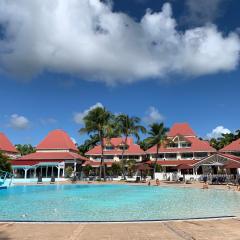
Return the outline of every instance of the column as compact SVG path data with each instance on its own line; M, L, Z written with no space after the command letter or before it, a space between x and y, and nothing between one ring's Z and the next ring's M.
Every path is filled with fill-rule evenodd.
M34 168L34 178L36 178L36 168Z
M46 179L48 176L47 177L48 172L48 165L46 168Z
M58 172L58 178L60 178L60 168L61 167L57 166Z
M77 163L75 160L74 165L74 173L76 173L76 169Z
M24 173L25 171L24 175L24 179L27 179L27 173L28 169L24 169Z
M65 163L64 163L62 168L63 170L63 177L65 177Z
M53 167L52 165L51 176L52 178L53 175Z

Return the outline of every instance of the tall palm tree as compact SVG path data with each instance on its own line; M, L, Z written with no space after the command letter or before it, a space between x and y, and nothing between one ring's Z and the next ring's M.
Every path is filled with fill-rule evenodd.
M140 126L141 119L137 117L131 117L125 114L118 114L120 115L116 116L116 124L119 134L124 137L124 140L122 148L121 158L123 170L123 176L125 180L125 168L124 153L125 153L128 140L128 137L131 136L135 136L137 139L138 140L140 139L139 134L140 132L145 133L146 131L145 127L141 125Z
M167 139L167 135L166 135L169 130L169 129L164 126L164 123L154 123L150 125L150 129L148 133L150 136L145 140L147 144L149 147L156 146L156 156L154 164L153 180L155 178L155 174L156 170L157 162L159 151L161 146L166 143Z
M94 134L98 134L99 139L101 148L101 159L99 175L99 176L101 180L102 175L102 171L103 171L104 181L105 179L105 174L104 155L104 139L106 136L106 130L113 116L111 112L109 112L106 108L98 107L97 107L88 112L88 113L84 118L85 127L82 128L78 131L81 133L86 133L90 134L90 133Z

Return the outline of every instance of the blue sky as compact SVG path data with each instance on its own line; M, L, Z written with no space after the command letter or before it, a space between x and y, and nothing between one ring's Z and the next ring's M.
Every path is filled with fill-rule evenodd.
M70 5L68 14L75 19L61 22L64 32L50 25L60 19L49 19L50 34L39 6L56 10L56 5L50 6L44 1L38 1L30 6L19 6L16 0L14 6L4 2L5 14L0 19L0 97L0 130L7 134L13 143L26 143L37 144L51 129L60 128L66 130L79 144L87 137L77 134L81 126L81 119L90 107L100 103L114 113L122 112L141 117L145 125L154 121L164 121L169 128L174 122L189 122L198 135L204 137L209 133L218 134L223 131L234 131L240 128L239 121L240 117L239 98L240 81L239 56L240 47L239 34L240 21L237 17L238 1L212 0L206 6L194 0L171 0L168 6L165 1L141 0L127 1L123 0L113 1L113 6L94 0L85 0L94 6L80 14L72 10ZM94 37L88 30L88 25L83 21L92 14L98 15L88 21L97 22L95 31L101 35L96 44ZM24 12L35 9L38 19L34 25L30 24L32 15L25 18ZM188 31L198 39L203 35L195 49L188 40ZM14 17L11 12L13 8L19 8L19 15ZM142 39L151 42L149 51ZM54 54L45 54L49 49L55 47ZM87 42L86 47L80 47L82 38ZM127 32L122 32L121 24L128 28ZM24 20L18 25L19 16ZM67 13L61 9L62 17ZM149 7L152 11L145 14ZM221 127L212 133L212 129ZM202 53L207 48L207 54ZM6 24L7 19L11 24ZM57 57L53 57L56 52Z

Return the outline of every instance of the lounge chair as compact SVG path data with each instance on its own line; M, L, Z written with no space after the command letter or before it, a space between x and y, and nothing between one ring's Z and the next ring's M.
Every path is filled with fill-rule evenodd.
M43 183L42 178L42 176L38 176L37 184L42 184Z
M53 175L51 178L50 184L54 184L55 182L55 177Z
M77 177L74 175L71 180L71 181L73 184L77 182Z

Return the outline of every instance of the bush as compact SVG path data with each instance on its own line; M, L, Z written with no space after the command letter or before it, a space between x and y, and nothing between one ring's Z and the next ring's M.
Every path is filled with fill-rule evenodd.
M69 166L69 168L68 166L65 170L65 176L66 178L70 178L73 172L73 168Z
M10 160L7 156L0 152L0 170L10 172L12 172L12 169Z

